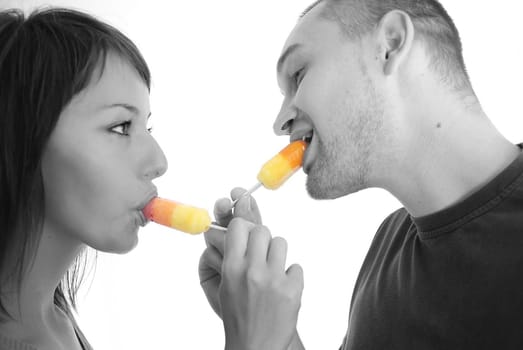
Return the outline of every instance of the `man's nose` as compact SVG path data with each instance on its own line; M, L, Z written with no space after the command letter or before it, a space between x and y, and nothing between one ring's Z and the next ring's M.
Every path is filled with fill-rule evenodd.
M273 125L273 129L275 134L279 136L285 135L289 135L292 129L292 125L297 115L297 112L295 108L292 108L284 103L281 108L275 121Z

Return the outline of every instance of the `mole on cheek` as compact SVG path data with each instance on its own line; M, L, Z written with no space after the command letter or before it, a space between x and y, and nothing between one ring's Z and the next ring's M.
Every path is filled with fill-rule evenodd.
M439 121L436 125L437 128L441 128L441 124Z

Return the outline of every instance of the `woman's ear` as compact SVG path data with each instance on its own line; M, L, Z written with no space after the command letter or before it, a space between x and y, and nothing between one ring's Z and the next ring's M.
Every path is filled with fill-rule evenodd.
M397 10L393 10L384 15L380 21L378 27L378 36L380 52L380 58L383 65L383 71L385 75L390 75L397 71L402 62L405 61L412 46L414 35L414 28L410 16L403 11Z

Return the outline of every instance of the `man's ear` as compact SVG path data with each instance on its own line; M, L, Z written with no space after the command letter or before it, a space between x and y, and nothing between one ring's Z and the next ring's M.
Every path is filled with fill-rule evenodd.
M378 37L380 52L380 60L383 65L383 71L385 75L390 75L397 71L402 62L405 61L412 46L414 35L414 28L410 16L403 11L397 10L393 10L384 15L380 21L378 27Z

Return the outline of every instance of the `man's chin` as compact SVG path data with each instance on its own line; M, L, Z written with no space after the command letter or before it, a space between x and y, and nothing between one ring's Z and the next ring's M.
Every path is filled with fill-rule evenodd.
M308 193L311 198L318 200L322 200L335 199L341 196L335 194L329 187L321 181L323 179L316 179L308 175L306 183L306 188Z
M346 183L342 184L333 183L328 181L329 177L325 176L320 176L316 177L309 175L306 182L306 188L308 193L311 198L318 200L331 200L343 197L350 194L363 190L364 186Z

